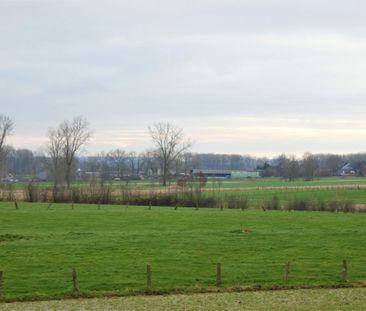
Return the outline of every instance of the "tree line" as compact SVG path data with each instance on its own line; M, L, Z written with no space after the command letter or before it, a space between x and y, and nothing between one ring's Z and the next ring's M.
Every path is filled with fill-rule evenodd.
M61 122L57 127L49 129L47 133L47 143L44 147L42 152L25 149L16 149L6 144L8 138L14 131L14 123L12 119L0 113L0 172L3 177L8 173L29 178L40 178L41 173L47 172L47 178L54 181L55 187L64 183L69 187L74 178L85 178L93 176L106 180L115 179L130 179L144 177L159 177L165 186L171 175L189 175L192 169L213 170L239 170L260 171L262 177L281 177L290 181L300 177L309 180L319 177L340 175L343 166L348 162L352 173L363 177L366 173L366 154L361 153L344 155L328 154L316 154L306 153L300 158L285 154L275 157L254 157L249 155L227 154L197 153L190 152L191 141L185 137L182 129L169 123L156 123L148 128L152 144L152 148L144 152L139 153L116 149L93 156L82 156L82 150L94 135L87 120L81 116Z

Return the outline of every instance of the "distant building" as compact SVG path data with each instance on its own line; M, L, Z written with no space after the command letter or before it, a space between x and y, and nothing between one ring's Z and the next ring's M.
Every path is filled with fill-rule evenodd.
M204 174L207 178L228 179L237 179L254 178L258 178L260 177L259 172L255 171L241 171L237 170L233 171L229 170L210 170L198 169L194 169L190 171L192 175Z
M341 168L340 173L339 175L342 176L351 176L356 175L356 171L355 170L351 165L350 163L345 163L343 167Z
M10 173L8 174L4 177L2 177L0 181L3 183L13 183L18 182L17 178L16 180L15 177Z
M34 179L40 181L47 181L49 178L49 173L46 171L40 171L42 172L38 172L35 177Z

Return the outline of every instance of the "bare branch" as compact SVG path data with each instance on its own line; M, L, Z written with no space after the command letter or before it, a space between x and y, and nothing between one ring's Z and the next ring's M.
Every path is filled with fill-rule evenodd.
M12 134L13 130L14 123L11 118L0 113L0 154L3 150L3 147L6 139L7 137L8 136Z
M89 125L86 119L80 116L75 118L71 121L67 120L61 123L57 129L51 129L49 132L49 142L47 146L48 155L52 160L55 171L59 173L60 170L55 168L64 164L65 176L68 187L70 187L71 179L71 171L75 160L76 154L80 151L81 147L89 141L92 135L92 131L89 130Z
M165 187L169 172L169 171L173 163L178 160L179 157L190 148L192 144L190 141L186 141L184 138L183 130L169 123L156 123L149 127L149 132L153 142L156 148L155 152L160 164L162 170L163 184Z

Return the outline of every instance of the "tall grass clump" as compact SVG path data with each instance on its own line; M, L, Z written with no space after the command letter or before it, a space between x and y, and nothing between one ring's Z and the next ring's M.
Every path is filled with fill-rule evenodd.
M4 183L0 183L0 200L5 201L14 201L15 196L14 195L14 188L13 184Z
M348 200L341 200L337 199L329 201L319 200L315 201L310 199L304 198L293 198L287 202L285 206L285 210L304 211L317 211L338 212L342 212L346 213L351 212L355 212L356 209L352 201Z
M244 210L249 208L249 201L248 197L243 195L239 195L229 194L230 195L225 195L224 198L225 205L229 208L236 209L240 209Z
M280 210L281 208L280 201L277 195L273 195L271 199L265 200L261 203L261 206L262 210Z

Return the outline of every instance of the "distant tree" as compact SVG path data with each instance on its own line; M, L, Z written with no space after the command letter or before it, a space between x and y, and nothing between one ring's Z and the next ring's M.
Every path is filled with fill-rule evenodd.
M124 175L127 169L126 161L127 155L125 151L120 149L116 149L108 153L108 158L111 162L113 169L117 175L118 178L123 178Z
M288 169L290 160L289 159L286 155L282 154L275 159L275 163L277 170L277 175L283 178L288 178Z
M359 160L359 161L354 162L352 165L356 172L358 176L365 176L366 172L366 161Z
M155 123L153 126L149 127L149 132L156 149L155 150L156 155L159 162L162 174L162 184L166 186L170 171L173 164L180 156L190 148L192 144L184 138L183 130L169 123Z
M11 118L0 113L0 164L5 162L6 154L7 154L5 146L5 142L8 136L12 134L13 130L14 124L13 120Z
M139 167L139 163L138 158L135 152L130 152L127 154L126 161L131 177L136 177L138 174Z
M12 134L14 123L11 118L2 114L0 114L0 151L1 151L4 145L5 141L8 136Z
M199 166L198 159L196 156L189 152L184 152L182 156L181 162L182 168L182 172L183 170L184 174L188 175L192 169L200 167Z
M0 171L2 170L6 170L6 160L8 153L9 155L10 149L5 144L6 138L13 133L14 124L13 120L6 116L0 113Z
M27 149L10 149L11 151L9 154L7 161L7 165L10 171L14 173L14 174L29 175L33 175L36 171L34 155L32 151Z
M325 162L325 168L328 173L332 176L337 175L340 169L344 163L344 161L341 156L330 154L332 155L328 155Z
M58 169L53 173L60 174L58 170L63 163L64 166L65 178L68 189L70 188L72 176L72 170L76 157L82 146L86 144L90 140L92 133L89 129L89 124L83 117L79 116L70 121L67 120L63 122L55 129L50 129L49 134L48 151L48 155L52 158L54 169Z
M303 165L303 170L304 178L307 180L312 180L315 176L316 171L318 168L318 163L317 158L313 155L310 153L308 152L304 154L302 163Z
M46 145L46 155L44 158L46 166L53 179L53 198L55 202L57 194L59 185L64 179L65 163L63 155L64 144L62 136L57 130L50 129L48 135L48 141Z
M140 154L139 156L141 164L141 167L145 175L149 176L153 175L157 175L157 174L159 167L159 161L157 158L156 154L157 153L152 150L148 150L145 152Z
M296 160L295 156L290 156L289 161L287 165L286 172L286 176L289 181L294 181L299 175L299 162Z

